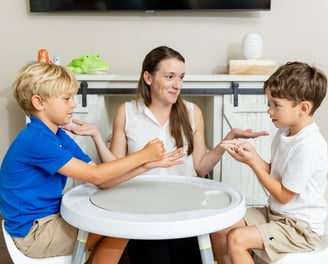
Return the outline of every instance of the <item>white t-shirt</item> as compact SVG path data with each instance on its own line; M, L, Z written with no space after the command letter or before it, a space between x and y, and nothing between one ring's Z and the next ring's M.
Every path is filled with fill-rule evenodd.
M314 122L293 136L286 136L287 129L279 129L273 140L271 148L271 176L281 181L284 187L298 194L287 204L280 204L274 197L270 196L269 201L270 208L274 211L283 215L301 220L309 224L312 230L319 234L324 234L324 222L327 216L327 205L324 196L327 180L328 157L327 156L327 143L320 133L317 125Z
M155 138L161 139L164 143L166 152L170 152L176 149L174 138L170 134L169 120L162 127L158 122L153 114L148 107L146 107L143 101L139 101L137 107L136 101L125 102L126 122L125 132L127 137L128 151L129 154L133 153L141 149L151 140ZM144 174L169 175L196 176L196 173L193 166L192 154L184 158L184 164L179 165L168 168L156 168L148 171ZM193 131L195 127L194 116L194 110L193 103L185 101L184 102L186 106ZM183 152L187 153L188 144L185 144L183 148Z

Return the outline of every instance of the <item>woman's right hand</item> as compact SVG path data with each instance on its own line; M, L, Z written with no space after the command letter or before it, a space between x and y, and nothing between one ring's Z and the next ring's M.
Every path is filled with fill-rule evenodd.
M98 129L95 124L90 123L81 121L73 118L72 123L76 125L66 125L61 128L66 129L64 130L68 131L75 135L87 136L91 136L94 137L98 134L100 133Z

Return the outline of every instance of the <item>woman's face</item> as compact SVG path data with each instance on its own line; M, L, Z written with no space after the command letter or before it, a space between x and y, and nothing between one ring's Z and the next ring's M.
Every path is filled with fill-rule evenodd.
M147 72L144 73L144 78L147 84L150 86L151 90L152 104L155 102L159 102L164 105L170 104L174 104L177 100L183 85L183 80L185 73L185 64L181 61L175 58L171 58L163 60L159 63L157 72L150 74Z

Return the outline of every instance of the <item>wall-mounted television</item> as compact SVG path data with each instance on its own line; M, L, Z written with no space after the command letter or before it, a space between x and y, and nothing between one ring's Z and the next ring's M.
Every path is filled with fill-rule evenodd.
M143 11L147 12L152 11L168 11L172 10L180 11L184 10L197 11L216 11L251 11L270 10L271 6L271 0L29 0L29 9L31 13L40 12L94 12L123 11Z

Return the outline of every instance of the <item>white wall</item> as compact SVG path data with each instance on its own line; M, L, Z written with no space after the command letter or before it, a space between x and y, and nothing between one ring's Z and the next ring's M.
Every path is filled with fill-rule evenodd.
M226 73L228 60L241 58L240 44L244 34L251 32L258 32L262 35L264 42L264 51L263 58L276 60L280 64L293 60L304 61L319 67L328 73L328 63L326 50L328 46L328 20L327 16L328 0L272 0L272 9L268 12L238 13L191 13L155 14L151 15L141 14L65 15L30 15L27 10L27 3L21 0L11 0L0 2L0 48L1 68L0 81L0 161L11 142L19 131L24 127L24 116L14 100L10 88L14 74L25 64L37 58L37 51L41 48L47 48L51 56L58 55L64 64L69 63L72 58L81 56L84 52L93 53L100 53L103 59L110 63L110 73L119 74L139 74L141 63L145 54L151 49L159 45L168 45L180 51L186 58L186 74ZM316 119L324 135L328 140L328 124L325 116L328 104L327 100L317 114Z

